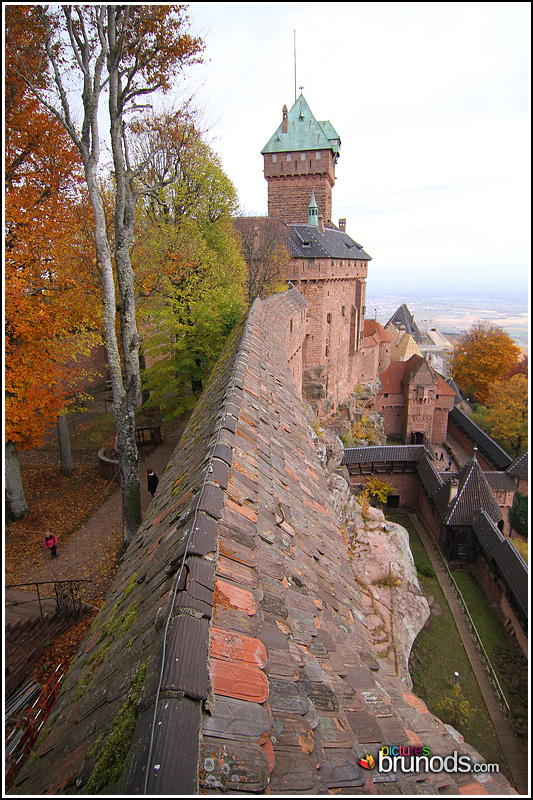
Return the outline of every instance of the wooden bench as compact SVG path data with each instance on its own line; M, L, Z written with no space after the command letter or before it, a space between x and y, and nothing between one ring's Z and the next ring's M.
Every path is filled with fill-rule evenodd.
M151 424L149 425L143 425L135 428L136 441L138 445L147 444L162 444L161 425L159 424Z

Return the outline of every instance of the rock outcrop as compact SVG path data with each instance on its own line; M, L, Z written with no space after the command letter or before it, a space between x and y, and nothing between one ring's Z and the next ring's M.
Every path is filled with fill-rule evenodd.
M348 481L337 471L328 476L328 486L348 548L352 566L368 623L368 628L376 655L388 661L397 674L410 688L412 684L408 667L409 657L414 641L430 615L429 605L419 585L409 544L408 532L401 526L387 521L382 511L367 505L361 505L351 493Z

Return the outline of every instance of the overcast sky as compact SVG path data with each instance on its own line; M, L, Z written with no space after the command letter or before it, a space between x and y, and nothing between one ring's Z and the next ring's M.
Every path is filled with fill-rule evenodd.
M372 283L384 281L442 283L452 280L464 285L528 284L530 257L530 3L190 3L189 10L193 31L206 40L205 64L190 70L189 79L197 86L209 139L237 190L244 213L261 215L267 213L267 188L260 151L281 122L282 105L292 106L300 87L316 119L330 119L342 141L333 194L333 221L346 217L348 233L372 255Z

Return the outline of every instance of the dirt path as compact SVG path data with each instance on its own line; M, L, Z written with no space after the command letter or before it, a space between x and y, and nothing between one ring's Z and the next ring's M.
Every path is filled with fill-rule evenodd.
M6 583L79 579L92 581L83 590L82 597L88 604L100 606L115 574L117 555L122 546L121 495L119 486L100 481L104 490L111 494L79 529L66 542L59 538L56 558L52 559L42 546L41 530L30 530L25 539L18 533L15 524L6 539ZM162 445L140 448L141 470L141 499L143 514L152 498L146 487L146 469L148 465L161 477L185 427L181 424L165 437ZM57 454L40 451L39 457L32 454L24 454L30 464L46 467L51 463L57 471ZM61 500L60 495L57 500L57 514L68 513L67 502L76 503L76 495L72 498ZM95 467L95 454L76 460L77 470L85 462L92 471ZM54 486L50 486L50 501L54 502ZM22 531L26 531L22 520L20 526Z

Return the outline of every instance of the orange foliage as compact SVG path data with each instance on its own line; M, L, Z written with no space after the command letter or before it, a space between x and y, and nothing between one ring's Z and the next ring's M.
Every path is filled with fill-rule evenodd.
M5 304L6 358L5 380L6 392L6 439L14 442L18 449L29 449L38 444L66 403L70 387L79 379L79 374L66 367L66 356L74 357L96 343L97 337L88 330L99 322L94 312L95 306L80 288L79 267L87 257L88 239L82 238L77 213L83 202L80 185L82 175L78 153L58 122L39 106L18 75L9 56L6 60L6 89ZM38 36L32 28L23 24L28 13L23 6L11 6L6 11L6 28L11 44L19 37L19 46L38 70L38 57L32 58L32 52L37 52Z
M478 321L462 337L455 350L453 361L453 377L464 395L481 403L486 402L491 385L511 372L518 363L521 353L520 349L503 329L488 322Z

